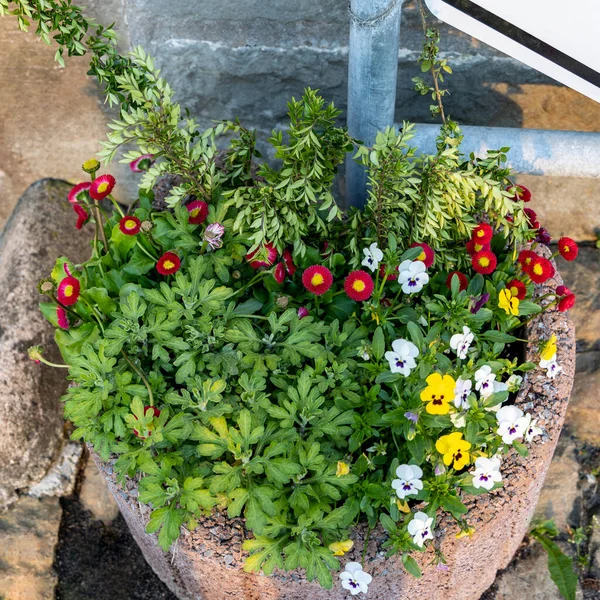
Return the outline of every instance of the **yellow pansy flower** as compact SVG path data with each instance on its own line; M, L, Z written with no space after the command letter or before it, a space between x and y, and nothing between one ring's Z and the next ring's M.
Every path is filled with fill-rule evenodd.
M507 314L517 316L519 313L519 299L512 295L511 291L506 288L500 291L498 304L499 308L504 309Z
M396 499L396 504L399 510L404 513L410 513L411 511L409 506L407 502L399 499Z
M462 439L463 435L461 432L454 432L440 437L436 443L436 449L443 457L443 461L446 466L452 465L455 470L460 470L470 463L471 457L468 451L471 447L471 443L467 442L466 440Z
M338 477L346 475L348 475L350 471L350 468L348 464L342 461L338 461L337 463L336 476Z
M442 375L438 373L433 373L426 378L427 387L421 391L420 396L421 400L428 403L426 407L426 412L430 414L447 414L450 410L450 404L454 399L454 392L456 385L455 379L448 375Z
M353 540L343 540L345 541L334 542L327 547L332 551L334 556L342 556L351 550L353 546Z
M475 527L468 527L467 529L463 530L462 530L457 534L456 534L455 538L458 539L469 536L471 539L475 531Z
M556 354L557 350L557 346L556 345L557 339L555 334L553 334L550 339L544 346L540 354L541 360L549 361L553 359Z

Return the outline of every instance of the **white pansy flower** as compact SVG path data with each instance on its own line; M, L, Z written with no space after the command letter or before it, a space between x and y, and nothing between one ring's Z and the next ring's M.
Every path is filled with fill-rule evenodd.
M472 390L472 380L463 380L460 376L456 381L454 403L457 408L461 409L468 409L469 405L468 398Z
M542 434L543 430L536 426L537 420L531 420L524 436L525 442L532 442L534 437Z
M434 537L432 532L433 528L433 518L429 517L426 513L420 511L415 513L413 519L408 523L407 530L410 535L413 536L413 541L418 547L423 547L425 541Z
M392 351L386 351L385 356L389 363L391 372L394 373L400 373L405 376L409 375L412 369L416 368L416 363L414 359L419 355L419 351L415 344L404 339L396 339L392 344Z
M401 263L398 268L399 273L398 282L402 287L402 291L407 294L411 294L420 292L425 284L427 284L429 280L429 275L427 274L425 264L421 261L414 261L406 260Z
M465 427L466 425L465 413L453 413L451 414L450 415L450 419L453 426L457 429L461 429Z
M511 444L516 440L523 437L526 433L530 425L531 417L529 414L524 414L522 410L514 406L505 406L498 410L496 415L499 425L497 432L502 438L502 441L506 444Z
M540 360L539 367L546 369L546 373L548 378L552 379L563 369L558 364L556 360L556 355L552 359L548 360Z
M463 333L453 335L450 340L450 346L455 352L458 358L465 359L468 351L474 339L474 335L471 331L468 326L463 326Z
M420 467L413 465L404 464L397 467L396 472L397 479L394 479L391 484L393 489L395 489L398 497L403 501L406 496L413 495L417 495L423 488L423 484L421 480L423 473Z
M514 374L509 377L506 383L510 392L517 392L520 388L523 381L523 377L515 374Z
M365 254L365 258L363 259L361 264L370 269L373 273L379 268L379 264L383 258L383 252L378 248L377 243L373 243L367 248L363 249L363 253Z
M494 383L496 376L488 365L485 365L476 371L474 376L475 380L475 389L480 392L481 398L488 398L494 391Z
M473 486L476 488L483 488L490 491L495 484L503 479L500 472L500 459L496 457L489 458L481 457L476 459L475 464L475 470L471 473L473 477Z
M354 596L360 593L366 594L368 591L368 586L372 580L372 576L362 570L361 564L356 562L350 562L346 564L345 569L339 576L342 582L342 587L347 590Z

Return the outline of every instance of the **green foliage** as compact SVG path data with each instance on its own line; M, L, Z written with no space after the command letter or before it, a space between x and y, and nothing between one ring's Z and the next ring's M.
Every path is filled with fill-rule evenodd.
M559 534L553 521L547 521L533 527L529 534L537 540L548 554L548 568L553 581L556 585L562 597L566 600L575 600L577 587L578 578L574 567L572 558L564 554L561 549L552 539Z
M256 135L236 121L223 121L203 132L174 99L173 92L144 50L138 47L125 59L115 52L113 30L94 25L67 1L0 1L0 12L16 15L23 29L33 20L46 43L53 32L60 51L91 57L91 72L104 84L109 101L122 106L100 154L108 162L127 143L138 147L122 156L125 163L151 153L153 162L141 177L139 199L127 210L145 225L135 236L121 232L119 214L103 215L90 200L82 200L96 229L91 258L77 267L62 257L40 289L49 296L41 311L56 329L55 338L73 381L64 397L66 417L75 424L74 438L90 442L104 460L114 460L119 477L139 477L140 500L153 507L148 528L166 551L177 538L182 526L192 529L200 517L218 508L232 518L242 517L254 537L245 541L247 571L305 568L307 578L330 588L339 562L328 545L346 539L357 522L384 526L388 554L400 553L406 571L421 576L412 552L425 550L409 527L418 504L424 503L433 528L438 514L447 513L468 533L467 495L483 493L470 466L482 452L491 457L511 451L499 435L495 410L510 399L507 384L488 395L471 390L462 401L447 397L444 411L435 410L424 401L431 374L471 381L482 367L489 367L497 382L536 366L514 358L515 330L543 308L533 298L533 286L516 261L516 249L533 238L521 201L515 201L504 147L481 158L460 153L461 130L450 120L441 127L435 155L421 156L411 145L412 125L380 132L373 147L359 147L336 122L339 112L310 88L288 104L289 127L270 136L278 166L257 162ZM368 172L369 195L365 212L342 213L331 191L339 163L353 150ZM482 218L493 226L497 269L484 277L474 272L464 245ZM430 244L436 259L419 294L408 293L397 277L399 264L418 263L424 249L410 247L415 242ZM420 467L423 486L403 503L393 484L399 465ZM373 285L372 295L359 303L344 283L350 271L363 263ZM500 294L516 276L526 283L526 296L515 316L499 306ZM422 66L433 71L435 97L442 98L437 85L448 66L437 58L437 36L429 33ZM61 306L56 289L67 270L80 280L81 292L74 305ZM153 186L167 173L181 178L166 199L167 211L153 210ZM331 273L332 286L316 296L301 275L317 264ZM438 442L456 432L469 445L467 462L459 466ZM396 343L409 341L418 352L413 368L399 372ZM474 337L466 358L460 358L450 340L467 326ZM156 263L165 252L176 253L182 264L173 275L161 275ZM204 223L192 223L186 205L191 199L207 202L208 214ZM470 280L462 292L457 276L446 286L448 272L463 269ZM364 260L375 244L384 257L368 267ZM57 306L65 311L68 328L58 327ZM553 552L553 568L563 574L563 561ZM527 446L514 440L514 448L525 456ZM36 347L31 358L44 361Z

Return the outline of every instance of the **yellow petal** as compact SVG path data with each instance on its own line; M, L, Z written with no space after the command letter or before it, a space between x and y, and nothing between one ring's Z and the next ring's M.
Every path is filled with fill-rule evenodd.
M396 504L398 508L401 512L407 513L411 512L410 508L407 502L396 499Z
M337 462L336 476L338 477L346 475L348 475L350 471L350 468L348 464L344 462L340 461Z
M334 556L342 556L351 550L353 546L353 540L345 540L343 541L335 542L329 545L329 549L333 552Z
M475 527L469 527L465 530L462 530L455 536L457 540L458 539L469 536L471 539L475 531Z

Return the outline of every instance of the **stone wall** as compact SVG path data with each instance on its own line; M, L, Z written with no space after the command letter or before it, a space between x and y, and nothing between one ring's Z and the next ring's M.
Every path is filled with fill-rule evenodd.
M238 116L248 125L257 128L264 140L272 128L285 123L287 99L299 96L307 85L318 89L343 110L346 106L348 18L347 3L340 0L198 0L82 0L90 15L105 23L115 21L123 49L139 43L152 53L181 100L202 123ZM0 18L0 156L0 228L19 197L32 181L47 176L78 180L80 163L98 149L97 140L104 137L104 122L108 116L96 85L86 77L85 59L70 59L66 71L53 64L54 49L38 43L33 35L18 31L14 18ZM600 131L600 106L592 101L452 28L441 24L443 54L449 58L455 72L448 84L452 94L446 101L447 113L465 124ZM592 209L600 191L600 181L539 177L523 179L543 201L536 206L553 235L574 231L578 239L592 240L594 227L600 226L600 214ZM420 50L422 34L417 10L412 0L403 9L396 118L429 122L428 101L412 92L411 78L419 73L415 62ZM115 168L120 182L118 194L125 202L135 189L122 166Z

